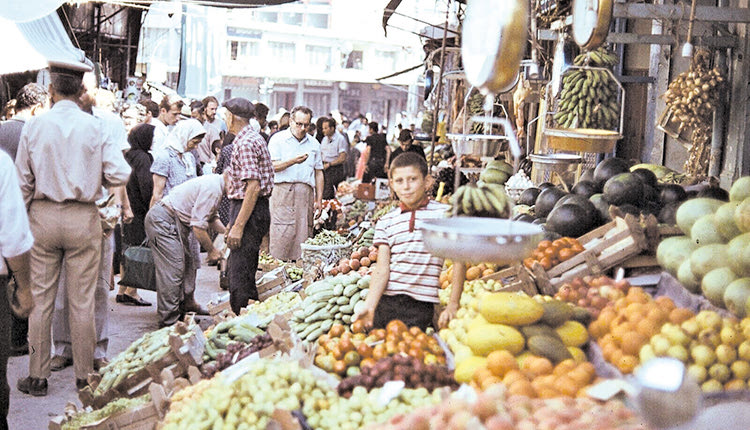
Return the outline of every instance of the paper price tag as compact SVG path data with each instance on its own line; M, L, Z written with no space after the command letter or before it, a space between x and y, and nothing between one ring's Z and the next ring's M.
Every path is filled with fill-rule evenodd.
M385 383L379 392L378 401L379 404L384 407L391 401L398 396L405 386L405 381L390 381Z

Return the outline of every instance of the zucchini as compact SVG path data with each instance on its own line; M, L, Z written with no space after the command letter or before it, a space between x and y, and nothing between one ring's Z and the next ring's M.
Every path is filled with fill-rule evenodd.
M345 315L342 317L342 321L347 324L351 324L352 315Z
M311 296L313 301L318 302L324 302L334 297L333 291L332 290L330 291L324 291L316 293Z
M310 333L319 328L322 323L323 322L316 322L307 326L303 331L298 334L301 339L305 339Z
M327 319L331 316L329 312L325 309L322 309L305 318L305 322L310 322Z
M346 297L350 297L354 295L359 289L358 285L356 284L351 284L346 287L343 292Z
M333 293L335 296L339 296L343 293L344 289L344 286L342 285L336 285L333 289Z
M350 305L340 307L339 309L341 313L351 315L353 312L354 306L350 304Z
M361 289L359 295L361 299L365 299L368 292L369 292L369 288Z
M337 298L336 303L339 305L345 305L349 303L350 301L349 297L345 296L342 296Z

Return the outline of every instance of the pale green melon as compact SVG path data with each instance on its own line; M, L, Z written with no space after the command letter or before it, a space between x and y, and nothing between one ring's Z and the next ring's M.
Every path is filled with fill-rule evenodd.
M691 238L686 236L672 236L661 241L657 248L656 256L659 264L668 272L674 276L676 276L679 268L683 261L690 258L690 254L698 247Z
M736 224L740 231L745 232L750 232L750 196L741 202L736 208L734 214L734 220Z
M724 307L724 294L729 284L738 278L728 267L721 267L712 270L703 277L701 283L701 290L706 298L714 305L720 307Z
M700 294L701 290L701 284L700 280L696 278L692 271L690 267L690 259L686 258L679 267L677 274L677 278L682 285L688 290L693 293Z
M707 214L697 219L691 228L691 239L699 246L718 243L726 243L726 241L720 233L713 214Z
M746 250L750 249L750 232L739 235L731 240L727 245L727 255L729 256L728 265L739 276L750 276L750 256L748 256Z
M713 214L724 202L716 199L706 198L695 198L683 202L678 209L675 216L677 224L682 231L687 235L690 234L691 229L696 220L701 217L708 214Z
M750 278L740 278L733 281L726 287L724 294L724 303L727 310L728 310L740 318L744 318L747 314L747 306L748 298L750 298Z
M734 202L730 201L722 205L714 214L714 222L719 232L727 242L742 233L739 229L734 221L734 212L741 202Z
M690 262L691 270L696 277L696 278L701 279L709 272L715 269L727 266L728 265L727 254L727 245L721 244L709 244L701 247L692 252L690 256Z
M730 189L729 193L730 201L734 201L739 202L744 200L750 196L750 176L746 176L740 178L734 182Z

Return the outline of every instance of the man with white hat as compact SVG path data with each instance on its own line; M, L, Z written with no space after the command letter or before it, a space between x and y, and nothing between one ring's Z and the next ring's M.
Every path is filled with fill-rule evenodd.
M51 358L51 320L63 259L68 277L77 281L68 285L71 332L76 334L71 340L77 388L86 386L87 375L93 371L95 339L94 299L101 252L102 227L95 202L102 197L102 186L125 185L131 171L118 146L105 138L99 120L80 109L78 102L83 90L82 83L83 73L92 70L90 63L74 62L50 62L50 94L53 105L49 112L29 120L22 131L16 162L21 190L29 215L31 231L36 239L31 251L31 288L34 305L29 321L29 341L30 349L29 376L18 380L19 391L36 396L46 396Z

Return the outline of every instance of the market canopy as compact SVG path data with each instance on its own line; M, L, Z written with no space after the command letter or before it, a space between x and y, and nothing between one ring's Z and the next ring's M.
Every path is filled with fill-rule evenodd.
M382 22L382 26L385 34L387 34L388 23L391 18L394 14L399 15L421 22L418 18L412 18L395 11L402 4L403 0L390 0L386 6L384 10ZM457 2L462 3L466 3L466 0L456 0ZM429 25L429 23L424 23Z

